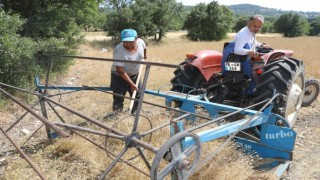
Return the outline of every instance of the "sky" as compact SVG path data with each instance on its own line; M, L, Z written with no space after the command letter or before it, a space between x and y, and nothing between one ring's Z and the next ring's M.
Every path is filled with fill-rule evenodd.
M311 11L320 12L320 0L215 0L216 1L221 5L245 4L250 4L262 6L262 7L273 8L280 10L284 10L303 11ZM213 1L213 0L177 0L177 2L181 2L185 5L193 5L193 6L198 4L201 2L205 3L209 3Z

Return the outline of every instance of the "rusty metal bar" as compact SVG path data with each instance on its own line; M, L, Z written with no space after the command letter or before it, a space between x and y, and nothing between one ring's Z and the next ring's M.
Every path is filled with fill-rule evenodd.
M116 157L108 167L99 178L99 180L101 180L105 179L105 177L112 169L118 161L120 161L121 158L125 153L128 149L126 146L120 153L120 154L116 156Z
M164 124L150 130L140 134L141 136L142 137L143 137L151 133L167 126L171 124L171 122L176 122L182 120L182 118L184 118L190 115L191 114L183 114L183 115L176 118L167 123Z
M21 102L16 98L0 87L0 92L2 92L5 96L9 98L18 104L26 110L28 111L37 118L43 122L43 123L51 128L61 136L65 138L69 136L69 134L60 129L56 126L50 122L45 118L36 113L34 110Z
M140 140L135 137L132 137L131 140L137 144L155 153L156 153L160 150L159 149L151 145Z
M35 129L37 130L33 132L22 145L23 145L28 142L31 138L33 135L34 137L34 133L35 135L44 125L43 123L39 128Z
M8 132L17 124L30 112L28 111L25 112L25 113L18 118L15 122L11 124L11 126L6 129L6 132ZM32 108L36 106L36 105L40 103L39 102L38 100L36 104L35 102L35 104L31 106Z
M187 114L192 115L196 117L202 118L208 120L212 120L212 118L210 117L200 115L195 113L189 112L182 110L166 106L161 105L146 101L143 100L143 103L154 106L161 108L163 108L167 110L172 110L178 112ZM89 90L89 89L98 91L113 95L115 95L115 96L124 98L136 101L138 101L138 99L136 99L129 97L114 93L99 89L95 87L85 86L84 87L88 88L85 90Z
M181 67L180 65L176 65L163 63L150 62L146 61L137 61L123 60L117 59L99 58L90 57L80 56L72 56L68 55L50 54L41 54L44 56L56 57L73 58L81 59L94 60L102 61L113 62L121 62L135 64L140 64L154 66L166 67L173 68L177 68Z
M111 137L116 139L125 140L125 136L120 136L112 134L110 134L103 132L90 129L82 127L69 124L62 123L58 122L57 122L53 124L55 124L55 125L68 128L77 130L85 132L94 134L102 136Z
M76 134L86 140L90 142L101 149L106 151L111 155L114 157L116 157L116 155L111 152L107 150L103 147L95 142L91 140L77 132L73 131ZM149 177L151 176L147 173L138 168L133 164L125 160L121 159L120 158L120 162L122 162L137 170L138 171L147 176Z
M18 90L24 92L31 93L29 94L37 95L38 96L42 94L31 92L28 90L20 88L10 85L0 82L0 85L3 86Z
M137 110L135 117L134 123L132 128L132 132L136 132L138 127L139 122L139 118L141 111L143 101L145 93L146 86L148 77L149 76L150 68L151 68L149 64L147 67L146 65L146 68L144 76L143 83L141 89L140 97L138 101L138 105Z
M71 112L76 115L94 124L100 127L110 131L115 134L123 136L127 136L128 134L122 132L112 128L113 127L108 126L97 120L87 116L77 111L66 106L51 99L47 97L42 97L47 101L52 102L52 103L57 105L66 110Z
M42 172L40 170L32 161L23 151L23 150L19 148L19 147L11 138L0 126L1 133L2 132L6 137L13 145L23 157L30 165L35 171L41 179L44 179L42 180L46 179ZM1 91L1 87L0 89Z
M115 134L123 136L128 136L128 134L124 133L104 124L99 121L96 120L81 113L66 106L51 99L46 97L42 97L45 99L61 107L62 108L67 110L84 119L91 122L92 123L102 128L104 128ZM158 152L158 148L155 147L136 138L132 138L133 141L138 144L153 152Z

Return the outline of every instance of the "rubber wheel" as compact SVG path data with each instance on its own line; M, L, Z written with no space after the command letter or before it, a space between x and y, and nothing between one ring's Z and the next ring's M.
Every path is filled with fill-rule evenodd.
M273 113L278 114L285 118L289 122L291 129L294 124L297 118L299 110L301 109L305 86L304 66L302 62L293 58L284 57L284 58L274 61L266 65L264 72L260 75L261 82L256 88L257 91L254 94L253 102L257 103L270 98L274 95L274 90L282 95L282 97L278 99L273 108Z
M178 68L174 71L175 77L169 81L173 84L171 90L172 91L180 92L185 93L187 93L193 89L192 86L193 85L192 83L194 80L194 75L196 70L197 70L194 66L186 64L185 66Z
M319 82L316 80L310 79L306 81L305 86L305 90L304 97L302 102L302 106L309 106L318 98L319 92Z

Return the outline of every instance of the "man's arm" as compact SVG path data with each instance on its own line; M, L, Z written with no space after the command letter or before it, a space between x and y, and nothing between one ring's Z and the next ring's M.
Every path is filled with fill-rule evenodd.
M132 92L135 90L138 90L137 86L135 85L128 75L124 70L124 67L120 66L116 66L116 70L119 75L129 84Z
M247 49L244 48L248 40L247 40L248 38L243 35L239 35L235 38L235 42L234 53L238 55L248 55L248 52L251 50Z

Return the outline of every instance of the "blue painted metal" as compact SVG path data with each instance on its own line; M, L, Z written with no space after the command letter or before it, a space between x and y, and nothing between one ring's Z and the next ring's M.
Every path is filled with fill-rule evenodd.
M263 143L250 140L242 138L236 137L235 139L239 146L243 148L246 153L251 153L258 154L260 157L265 158L274 158L288 160L292 160L292 156L293 152L291 151L286 150L270 146Z
M234 137L238 145L243 148L246 152L259 154L260 157L265 158L274 158L286 160L291 160L296 136L296 132L288 127L281 127L275 125L278 120L283 121L287 125L287 121L282 117L276 114L271 113L273 106L271 103L265 110L260 113L254 110L241 108L222 104L219 104L203 100L203 95L196 95L184 94L170 91L166 92L155 91L149 90L145 90L145 93L165 98L166 105L169 107L173 100L182 102L180 109L184 111L195 113L196 111L196 106L200 106L207 110L210 115L213 119L219 117L219 111L230 112L240 111L240 114L247 115L247 117L251 118L249 123L247 125L248 119L243 119L236 121L211 129L196 133L198 134L202 143L210 141L230 135L233 135L239 131L258 126L260 127L260 141L254 141L242 138ZM39 77L36 77L36 85L38 89L49 89L72 90L78 91L81 90L90 90L94 89L106 91L111 91L111 88L107 87L90 87L52 86L41 85ZM170 133L172 135L185 130L183 121L179 121L170 127ZM181 145L184 148L194 144L194 140L191 138L185 138ZM277 175L283 174L283 169L287 169L288 165L286 162L281 169L277 170ZM193 120L196 117L192 116Z
M296 132L290 128L272 125L266 124L265 124L261 127L260 142L273 147L282 149L284 150L293 151L294 146L296 137Z
M212 114L217 115L211 110L216 110L232 112L242 110L243 108L236 107L222 104L215 103L211 102L203 101L203 95L188 95L180 93L171 93L172 91L167 92L163 92L148 90L146 90L147 95L148 94L166 98L166 102L169 104L174 100L176 100L182 102L182 106L185 103L196 105L199 105L203 107L207 110L212 112ZM258 111L248 109L243 111L241 114L248 115L253 115ZM181 110L186 110L182 107Z

